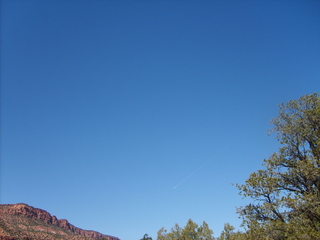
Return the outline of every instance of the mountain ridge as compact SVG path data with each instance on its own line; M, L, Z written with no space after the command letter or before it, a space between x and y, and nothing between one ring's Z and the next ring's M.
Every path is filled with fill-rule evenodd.
M95 240L99 239L110 240L121 240L118 238L113 236L107 235L91 230L84 230L73 225L65 219L57 219L57 217L44 210L30 206L24 203L20 203L16 204L0 204L0 240L18 240L22 239L27 240L49 239L47 240L62 239L87 240Z

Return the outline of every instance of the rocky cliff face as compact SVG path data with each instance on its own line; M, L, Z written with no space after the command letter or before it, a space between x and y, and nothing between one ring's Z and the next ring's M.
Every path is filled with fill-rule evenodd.
M74 226L64 219L58 219L47 212L47 211L29 206L21 203L22 204L0 204L0 240L5 240L26 239L24 240L33 239L58 239L91 240L95 239L116 240L120 240L119 238L107 235L104 235L98 232L85 230L78 228Z

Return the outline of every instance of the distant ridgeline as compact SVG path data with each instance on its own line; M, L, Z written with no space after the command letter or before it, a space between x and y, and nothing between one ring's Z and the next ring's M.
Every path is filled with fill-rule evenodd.
M105 240L120 240L119 238L107 235L105 235L95 231L81 229L74 226L64 219L58 219L54 216L50 215L47 211L32 207L26 204L21 203L19 204L0 204L0 240L17 240L21 239L28 240L44 240L42 239L53 240L57 239L66 240L92 240L96 239Z

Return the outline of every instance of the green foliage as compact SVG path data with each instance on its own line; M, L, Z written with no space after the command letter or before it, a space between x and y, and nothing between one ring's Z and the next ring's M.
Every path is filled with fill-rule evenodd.
M238 231L236 232L234 232L235 228L231 225L229 223L225 223L224 226L224 228L221 234L220 235L217 239L218 240L241 240L246 239L246 235L245 234Z
M200 226L194 222L190 219L189 219L185 227L183 228L182 228L177 224L172 228L170 232L169 232L163 228L160 229L157 234L157 240L212 240L214 239L213 235L213 231L209 228L208 224L204 221L202 225Z
M139 240L152 240L152 238L147 235L149 234L144 234L143 238Z
M242 196L252 198L254 202L246 206L239 208L238 211L243 220L243 225L248 229L246 239L320 239L320 99L319 95L316 93L311 95L305 95L296 100L290 101L286 104L281 104L279 110L279 116L271 121L274 127L271 131L277 133L277 138L282 146L278 152L272 154L269 159L264 160L264 169L252 173L243 185L237 185Z

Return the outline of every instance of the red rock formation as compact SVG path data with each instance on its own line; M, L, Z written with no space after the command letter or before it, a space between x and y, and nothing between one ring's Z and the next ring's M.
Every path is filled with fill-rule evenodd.
M71 224L65 219L57 219L56 216L53 216L46 211L41 209L32 207L25 204L21 203L19 204L0 204L0 216L11 215L22 216L41 221L47 224L53 225L69 231L76 235L77 235L93 239L101 239L116 240L120 240L119 238L107 235L102 234L98 232L89 230L85 230L78 228ZM0 240L15 240L15 237L5 236L0 236Z
M8 236L0 236L0 240L18 240L16 238Z

